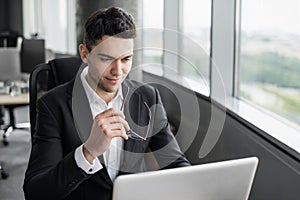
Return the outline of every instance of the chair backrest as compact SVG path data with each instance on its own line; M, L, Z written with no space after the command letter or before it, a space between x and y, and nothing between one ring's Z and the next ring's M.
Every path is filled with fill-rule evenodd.
M21 64L20 53L22 41L23 40L21 36L17 40L17 45L14 47L6 47L0 48L0 79L1 81L20 80L21 78Z
M36 100L44 94L51 89L69 81L73 79L76 75L79 69L82 64L82 61L80 57L70 57L66 58L62 58L54 59L48 62L49 63L44 63L37 65L31 73L30 76L29 90L30 94L30 116L31 134L35 133L34 132L36 121Z
M46 55L45 44L45 40L43 39L24 39L22 43L21 58L21 72L26 73L31 73L31 72L37 64L44 63L46 59Z

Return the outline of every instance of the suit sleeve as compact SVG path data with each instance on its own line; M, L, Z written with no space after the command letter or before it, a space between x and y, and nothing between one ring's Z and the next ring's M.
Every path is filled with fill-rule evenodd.
M152 119L154 119L153 126L153 135L150 142L150 148L154 155L160 167L164 169L169 168L182 167L186 166L190 166L190 162L187 159L182 151L181 151L176 139L171 131L169 126L168 121L165 110L162 103L159 93L157 89L155 89L155 103L153 115Z
M26 199L34 200L35 199L62 199L75 189L76 189L79 184L89 177L89 176L82 171L77 166L74 157L74 150L67 155L63 155L62 135L59 120L55 116L53 112L41 98L37 105L38 112L37 117L37 121L33 138L32 148L27 170L25 176L24 185L23 187Z

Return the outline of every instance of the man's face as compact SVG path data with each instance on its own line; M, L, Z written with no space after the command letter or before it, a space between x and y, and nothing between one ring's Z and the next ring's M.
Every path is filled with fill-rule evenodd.
M87 77L88 81L92 81L92 84L98 92L103 93L101 92L110 93L115 93L118 89L123 81L126 77L130 71L132 65L133 47L133 39L129 39L119 38L108 36L103 36L103 38L99 41L97 46L92 46L92 51L88 53L86 59L89 66L89 69Z

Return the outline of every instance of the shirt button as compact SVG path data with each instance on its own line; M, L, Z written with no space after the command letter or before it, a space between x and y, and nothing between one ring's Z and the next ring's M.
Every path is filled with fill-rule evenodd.
M92 172L94 170L91 168L87 171Z

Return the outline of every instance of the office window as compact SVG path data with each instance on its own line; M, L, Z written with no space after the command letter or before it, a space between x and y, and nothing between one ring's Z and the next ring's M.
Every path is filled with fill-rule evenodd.
M39 37L44 37L45 33L45 21L43 13L45 12L45 0L23 0L23 21L24 37L29 38L33 36L33 35L38 33Z
M150 70L153 72L161 75L162 71L161 66L162 62L163 50L163 30L164 26L163 24L164 18L163 14L164 4L164 0L143 0L143 31L142 29L143 35L143 62L146 68L151 64Z
M45 39L45 44L46 48L58 53L75 54L77 50L76 37L76 1L74 0L23 0L23 13L24 35L26 38L30 38L36 34L40 38Z
M300 125L300 31L300 4L299 0L241 0L241 39L239 65L239 81L238 96L242 99L260 106L266 109L272 113L276 113L278 118L296 125Z
M211 18L211 0L183 0L182 3L182 31L184 35L180 40L180 49L181 53L180 66L179 70L181 75L182 75L196 81L202 80L202 82L204 78L206 84L209 84L209 78L210 56L210 40Z

